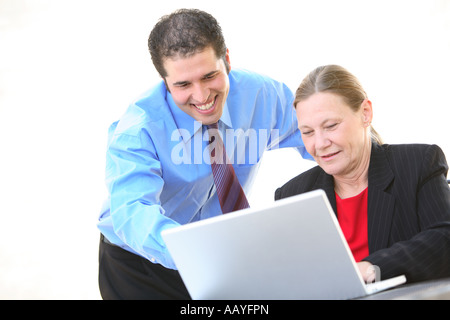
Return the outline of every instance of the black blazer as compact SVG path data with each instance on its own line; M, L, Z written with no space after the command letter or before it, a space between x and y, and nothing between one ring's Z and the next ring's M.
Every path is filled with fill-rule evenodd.
M378 145L373 143L369 168L368 191L368 234L369 256L364 259L380 267L382 279L404 274L409 282L413 282L445 277L450 277L450 191L446 178L448 167L444 154L438 146L413 144L405 145ZM275 192L275 200L322 188L325 192L336 213L336 203L333 177L325 173L320 167L316 166L291 180Z

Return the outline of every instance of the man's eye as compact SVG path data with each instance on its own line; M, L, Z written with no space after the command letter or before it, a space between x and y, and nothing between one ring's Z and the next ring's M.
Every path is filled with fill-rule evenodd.
M213 75L209 75L205 77L204 76L204 80L210 80L215 78L216 76L216 74L211 74Z

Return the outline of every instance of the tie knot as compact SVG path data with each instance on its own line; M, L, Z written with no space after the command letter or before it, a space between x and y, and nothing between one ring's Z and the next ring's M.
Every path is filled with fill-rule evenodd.
M207 125L205 126L209 129L214 129L218 130L218 123L216 123L218 122Z
M215 139L215 135L219 134L218 133L218 122L207 125L206 126L207 129L209 134L209 143L211 144ZM214 131L209 131L209 130L213 130Z
M207 130L208 129L209 136L209 143L212 143L216 138L215 136L219 134L219 127L217 122L209 124L206 125ZM209 131L209 130L213 130L211 131Z

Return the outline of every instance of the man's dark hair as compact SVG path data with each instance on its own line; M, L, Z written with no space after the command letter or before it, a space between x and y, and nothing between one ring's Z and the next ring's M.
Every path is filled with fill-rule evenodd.
M214 50L217 58L223 58L228 72L229 72L229 66L225 58L226 52L226 47L221 28L215 18L211 15L205 12L194 9L180 9L169 15L163 16L155 26L151 32L148 41L148 46L154 66L162 78L166 77L167 73L163 65L165 59L177 56L185 58L193 55L211 46Z

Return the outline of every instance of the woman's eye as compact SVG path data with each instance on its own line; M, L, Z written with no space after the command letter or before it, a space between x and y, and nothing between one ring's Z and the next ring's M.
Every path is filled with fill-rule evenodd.
M334 124L327 126L326 129L332 129L336 127L337 125L337 123L334 123Z

